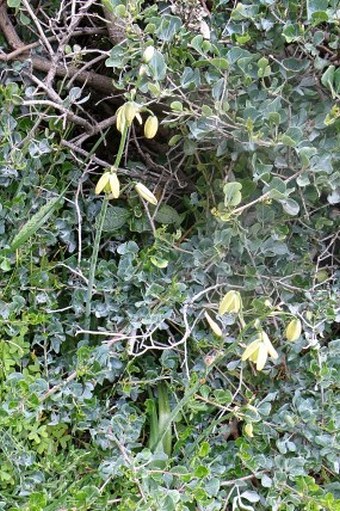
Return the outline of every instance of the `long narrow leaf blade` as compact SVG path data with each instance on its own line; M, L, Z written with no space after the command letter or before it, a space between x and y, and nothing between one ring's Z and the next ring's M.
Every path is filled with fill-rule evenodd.
M27 240L35 234L49 219L56 209L62 205L63 199L62 197L56 197L49 201L44 205L26 222L15 236L11 244L10 248L11 252L16 250L25 244Z

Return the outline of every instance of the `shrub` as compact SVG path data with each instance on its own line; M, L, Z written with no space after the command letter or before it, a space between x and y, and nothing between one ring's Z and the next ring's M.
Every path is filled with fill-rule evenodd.
M334 0L315 0L298 4L284 0L156 2L106 0L101 3L11 0L0 3L1 46L0 189L0 327L0 430L0 508L6 511L109 510L205 511L237 509L278 511L340 509L337 456L339 344L338 232L340 91L338 6Z

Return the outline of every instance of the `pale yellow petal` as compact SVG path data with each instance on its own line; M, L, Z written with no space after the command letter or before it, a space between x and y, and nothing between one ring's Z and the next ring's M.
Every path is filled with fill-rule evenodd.
M234 290L231 290L225 294L220 303L219 308L219 314L224 315L222 314L229 313L233 313L237 314L240 310L242 305L242 301L241 296L239 292Z
M109 182L110 186L110 190L112 194L113 198L117 199L118 197L119 199L120 189L120 183L116 173L111 173L113 174L110 174Z
M139 111L139 107L138 106L135 102L131 101L129 102L127 102L124 106L124 111L125 119L129 127L131 125L136 115Z
M141 197L148 202L154 205L157 205L158 201L154 194L144 185L142 183L138 183L134 186L137 192L140 196Z
M256 369L259 371L261 371L264 367L266 363L268 355L268 352L265 344L262 342L259 347L257 359L256 364Z
M141 126L143 122L142 117L138 111L136 114L136 118L138 121Z
M290 321L290 322L286 328L285 333L286 337L288 341L292 342L296 341L300 337L302 330L302 325L300 319L296 318L295 318Z
M256 350L254 352L249 358L250 361L254 363L256 363L258 355L259 345Z
M108 183L110 178L110 174L109 172L105 172L100 178L96 186L95 190L95 194L97 195L101 193L104 189Z
M217 337L222 337L223 334L221 329L217 323L217 322L214 321L208 313L209 312L205 312L204 314L207 321L211 329Z
M122 133L126 127L126 122L125 113L124 111L125 105L121 105L123 106L119 107L116 113L116 127L119 132Z
M273 346L267 334L263 331L262 330L261 335L262 339L264 344L266 347L268 353L273 359L277 359L278 358L278 354L274 347Z
M243 361L244 361L250 358L257 349L258 351L259 346L261 343L260 339L257 339L254 341L249 345L247 347L243 353L241 359Z

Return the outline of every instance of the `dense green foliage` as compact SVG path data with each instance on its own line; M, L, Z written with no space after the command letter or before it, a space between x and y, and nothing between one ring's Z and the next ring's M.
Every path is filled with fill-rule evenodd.
M97 54L105 57L91 68L112 80L113 102L103 93L69 82L70 77L55 77L55 96L40 84L47 83L41 68L32 77L29 58L0 62L0 329L0 511L117 511L340 510L338 439L340 421L339 392L339 245L340 129L339 7L337 0L293 0L156 2L105 0L106 9L125 22L125 38L114 46L100 28L96 37L71 38L63 49L64 64L81 68ZM8 0L8 14L19 36L27 43L37 41L37 22L50 38L48 18L58 27L67 21L60 13L60 2L48 0L41 11L39 3ZM144 123L149 113L157 115L161 126L154 140L147 140L137 120L122 134L110 125L76 146L83 133L80 119L99 122L127 101L136 101ZM279 357L269 357L261 371L241 354L265 332ZM95 196L95 188L105 166L118 162L120 197L109 202L104 192ZM134 187L138 180L159 198L156 206L141 200ZM293 319L301 320L302 334L288 342L286 328ZM92 5L92 26L100 27L103 17L100 5ZM222 308L221 299L232 289L237 300ZM1 51L11 53L10 40L0 33ZM42 42L31 51L40 58L47 51ZM65 10L80 9L76 2L65 2ZM156 48L149 61L144 52L148 46Z

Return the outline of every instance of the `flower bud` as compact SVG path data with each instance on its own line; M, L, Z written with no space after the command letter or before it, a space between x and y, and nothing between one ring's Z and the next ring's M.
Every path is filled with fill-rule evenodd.
M216 336L221 337L223 336L222 331L218 324L215 322L207 312L204 313L204 314L207 321L211 329Z
M148 70L147 66L144 64L142 64L139 69L138 74L141 77L147 74Z
M155 52L155 48L152 46L148 46L144 51L143 56L142 58L145 63L149 63L153 57Z
M292 342L296 341L300 337L302 330L302 325L300 319L296 318L295 318L290 321L290 322L286 328L285 333L286 337L288 341Z
M157 205L158 201L154 194L144 185L141 183L136 183L135 188L140 197L147 201L148 202L154 205Z
M219 314L231 313L238 314L242 306L242 301L240 293L237 291L231 290L225 295L220 303L219 310Z
M157 116L153 115L148 117L145 123L144 128L144 134L147 139L153 139L156 134L158 130L158 121Z
M244 431L245 433L248 437L253 438L254 436L253 431L253 427L252 423L247 423L244 428Z

